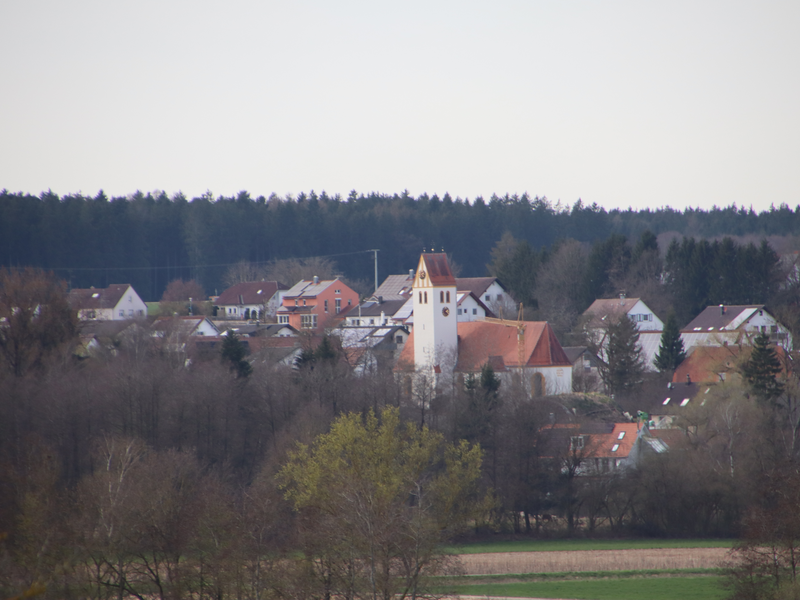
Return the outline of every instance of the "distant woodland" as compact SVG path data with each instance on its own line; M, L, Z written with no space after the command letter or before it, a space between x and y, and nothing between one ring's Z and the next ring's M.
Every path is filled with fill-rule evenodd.
M223 277L232 264L242 261L263 265L284 258L327 257L335 261L340 273L369 292L375 276L372 249L379 249L379 279L413 268L422 249L446 250L464 276L485 276L491 252L505 233L539 252L562 240L574 240L588 246L616 235L625 237L633 246L645 230L653 233L662 245L682 236L708 240L731 236L758 244L762 238L789 236L800 230L800 205L793 210L784 204L761 213L736 205L707 211L697 209L611 210L577 201L571 206L528 195L479 197L468 202L451 196L368 193L351 192L347 198L312 192L286 197L252 197L244 191L233 197L206 195L191 199L179 194L137 192L127 197L107 197L102 191L95 196L76 194L61 196L48 192L37 195L0 191L0 267L34 266L52 271L72 287L101 287L120 282L131 283L144 300L158 301L170 280L197 280L209 295L226 288Z

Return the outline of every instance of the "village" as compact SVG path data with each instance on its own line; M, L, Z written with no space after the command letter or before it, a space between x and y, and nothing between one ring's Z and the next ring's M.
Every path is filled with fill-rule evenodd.
M583 315L587 346L562 346L548 323L522 320L522 310L497 277L453 277L445 253L422 253L415 268L406 274L390 275L365 299L339 278L301 280L290 286L278 281L243 281L206 300L191 298L180 307L187 313L204 303L210 313L147 317L152 310L129 284L117 284L101 289L72 289L68 297L81 322L79 352L84 358L116 352L129 339L144 334L187 365L218 357L225 339L236 339L248 364L270 369L297 369L324 341L336 345L338 359L357 376L391 370L409 402L429 411L434 397L467 387L488 370L499 386L531 400L581 394L614 402L614 395L602 370L608 363L609 324L625 319L634 325L644 373L668 372L667 385L640 385L635 392L616 399L618 419L589 419L575 415L551 413L550 434L577 475L609 473L621 467L635 466L644 454L668 452L671 443L687 436L675 423L681 414L703 404L710 391L723 382L742 379L741 368L759 334L765 337L784 363L792 347L791 333L762 305L709 306L679 330L682 353L672 369L658 369L658 356L664 342L665 323L638 297L597 298Z

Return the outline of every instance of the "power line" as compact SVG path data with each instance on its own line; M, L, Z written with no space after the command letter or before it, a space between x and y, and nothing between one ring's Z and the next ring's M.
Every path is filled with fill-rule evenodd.
M203 264L197 265L177 265L155 266L140 266L136 267L132 266L104 267L42 267L46 270L55 271L109 271L132 270L166 270L189 269L200 269L236 266L243 262L255 265L266 265L272 263L275 259L264 261L238 261L234 263ZM317 255L302 257L288 257L292 259L304 260L312 258L327 258L377 252L371 249L367 250L323 255Z

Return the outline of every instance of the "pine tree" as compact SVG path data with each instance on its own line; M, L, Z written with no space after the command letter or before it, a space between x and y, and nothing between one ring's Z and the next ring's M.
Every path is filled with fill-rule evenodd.
M654 362L656 367L662 372L674 371L681 362L686 358L686 354L678 326L676 316L674 312L670 312L667 318L661 338L661 344L657 355Z
M622 393L641 383L643 373L645 369L645 361L639 341L639 333L636 326L627 315L622 315L619 319L609 324L606 331L606 345L605 350L606 362L600 369L601 375L609 393L614 394Z
M761 333L755 338L752 352L750 358L742 367L742 374L751 386L758 397L764 400L770 400L780 396L785 386L777 379L777 375L781 372L782 368L775 349L769 345L769 337L767 333Z
M245 358L247 351L243 344L239 340L235 332L229 331L224 340L221 349L221 354L223 361L227 361L230 365L231 371L236 373L238 378L246 378L251 374L252 368L250 364Z

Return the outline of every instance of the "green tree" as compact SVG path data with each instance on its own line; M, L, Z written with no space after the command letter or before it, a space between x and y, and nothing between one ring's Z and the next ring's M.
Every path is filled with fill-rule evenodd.
M386 407L378 418L371 410L365 417L354 413L344 415L335 420L329 433L320 435L310 447L301 444L277 476L287 498L298 512L309 534L304 541L304 552L324 596L391 598L418 598L424 587L423 576L441 573L447 564L440 545L475 518L482 507L477 483L481 465L481 449L464 441L455 445L446 443L441 434L400 421L398 409Z
M221 356L223 361L228 363L232 372L236 373L238 378L247 378L252 372L252 367L246 359L247 350L234 331L229 331L224 338L221 349Z
M626 315L622 315L606 327L604 352L605 356L605 362L600 369L601 376L610 394L621 394L629 391L640 383L645 369L645 361L639 341L639 334L635 324Z
M749 358L742 367L742 374L751 386L758 397L764 400L773 400L782 394L784 386L777 378L782 369L775 348L770 346L769 334L761 333L754 340L753 350Z
M676 316L674 312L670 312L665 323L660 346L659 351L655 358L655 366L662 372L674 371L681 362L686 358L686 354L678 326Z

